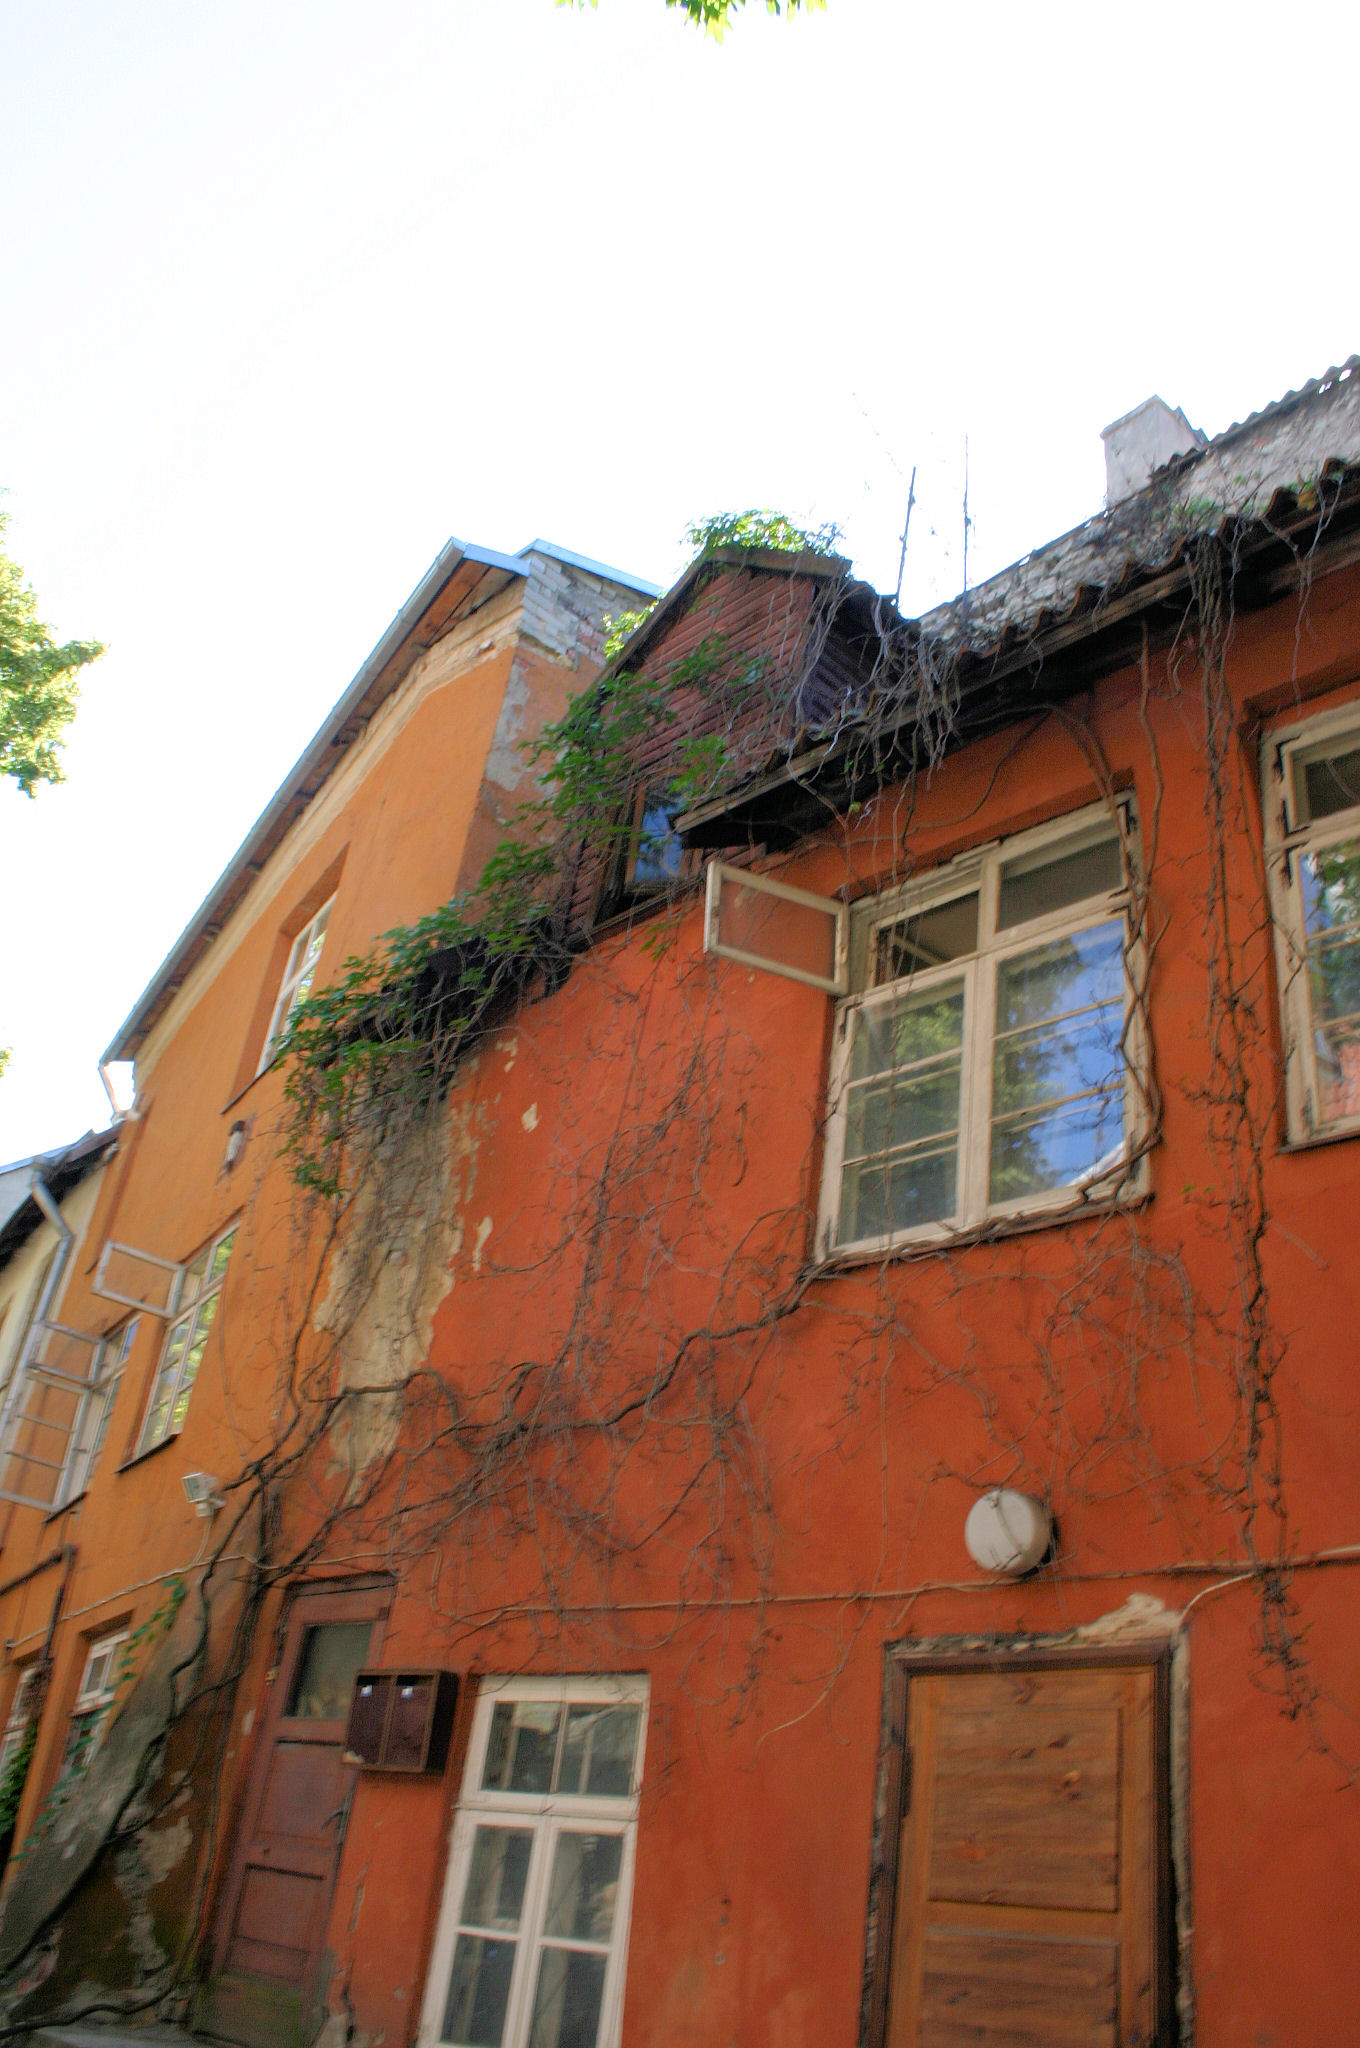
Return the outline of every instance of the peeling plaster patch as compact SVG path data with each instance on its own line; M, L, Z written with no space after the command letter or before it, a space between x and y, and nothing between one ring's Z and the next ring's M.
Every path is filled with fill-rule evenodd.
M489 1216L485 1216L478 1225L472 1253L472 1264L474 1272L481 1272L483 1250L493 1228L493 1219Z
M335 1471L347 1471L355 1483L364 1469L391 1449L400 1427L404 1386L430 1353L436 1311L454 1284L453 1264L466 1242L465 1212L473 1194L481 1148L494 1123L485 1104L472 1104L414 1125L375 1162L355 1206L352 1230L333 1261L328 1294L315 1314L315 1326L335 1339L346 1398L337 1411L330 1433ZM474 1270L492 1223L487 1217L477 1237ZM498 1050L516 1049L516 1038L501 1039Z
M1179 1627L1180 1616L1168 1609L1160 1599L1148 1594L1131 1594L1120 1607L1090 1623L1079 1626L1074 1632L1075 1640L1087 1642L1103 1642L1119 1640L1125 1637L1144 1638L1156 1635L1173 1635Z
M522 1113L521 1122L525 1132L531 1132L537 1127L539 1120L537 1105L535 1101Z
M174 1870L190 1851L193 1843L192 1829L187 1815L168 1826L144 1830L137 1840L147 1879L152 1886L157 1885Z
M512 1035L497 1040L495 1049L508 1055L504 1063L503 1071L507 1073L511 1071L515 1063L518 1052L518 1041L517 1036Z
M247 1735L251 1732L255 1719L255 1709L251 1706L242 1717L242 1732Z
M485 770L485 779L508 793L517 791L525 771L525 762L520 747L532 694L519 659L512 666L491 748L488 753Z

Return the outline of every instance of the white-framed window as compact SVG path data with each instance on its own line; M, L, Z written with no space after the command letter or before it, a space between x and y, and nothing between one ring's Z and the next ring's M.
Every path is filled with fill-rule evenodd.
M482 1680L479 1693L419 2035L422 2048L614 2048L620 2032L640 1774L648 1696L646 1680L623 1678Z
M135 1315L100 1341L95 1361L91 1391L86 1398L72 1439L67 1470L61 1492L62 1502L69 1502L86 1490L105 1439L112 1411L139 1328L140 1318Z
M1289 1136L1296 1142L1360 1130L1360 704L1269 734L1263 742L1268 859L1283 1015Z
M216 1313L236 1230L235 1223L206 1245L186 1264L177 1285L175 1312L167 1327L137 1448L140 1455L181 1430Z
M24 1668L20 1673L0 1744L0 1783L2 1785L12 1759L23 1746L35 1716L41 1665L35 1661Z
M1129 917L1134 835L1130 806L1104 806L972 852L920 879L851 908L848 997L840 1006L835 1038L818 1243L822 1257L937 1239L998 1221L1136 1191L1135 1156L1145 1105L1139 1013L1132 997L1142 958Z
M73 1707L60 1773L62 1779L68 1778L86 1766L99 1746L115 1697L118 1678L119 1652L128 1639L128 1630L122 1630L95 1640L88 1650L76 1700Z
M330 914L335 900L333 895L314 914L294 937L260 1056L257 1073L263 1073L273 1059L293 1011L309 992L319 964Z

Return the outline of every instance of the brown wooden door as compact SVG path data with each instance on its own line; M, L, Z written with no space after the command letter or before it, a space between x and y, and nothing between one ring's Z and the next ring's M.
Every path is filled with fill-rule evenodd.
M354 1674L373 1660L379 1645L384 1592L366 1589L307 1593L294 1599L249 1781L220 1911L215 1976L198 2019L210 2032L260 2048L294 2048L315 2032L317 1969L356 1772L341 1761Z
M1154 1669L1146 1667L922 1673L908 1682L908 1791L901 1835L887 2034L888 2048L1140 2048L1164 2041L1169 2020L1160 1917L1165 1904Z

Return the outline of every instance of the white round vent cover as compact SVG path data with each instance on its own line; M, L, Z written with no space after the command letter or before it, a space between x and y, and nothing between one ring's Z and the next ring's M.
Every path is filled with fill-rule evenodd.
M965 1527L965 1541L970 1555L981 1568L1018 1577L1033 1569L1045 1555L1052 1537L1052 1520L1045 1508L1030 1495L1008 1489L993 1489L980 1497L969 1512Z

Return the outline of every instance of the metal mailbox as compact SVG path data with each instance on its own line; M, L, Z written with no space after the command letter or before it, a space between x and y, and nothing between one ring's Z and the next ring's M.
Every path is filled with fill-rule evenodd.
M345 1743L345 1761L369 1769L413 1774L441 1772L446 1759L458 1694L458 1675L446 1670L386 1671L360 1671L356 1676Z

